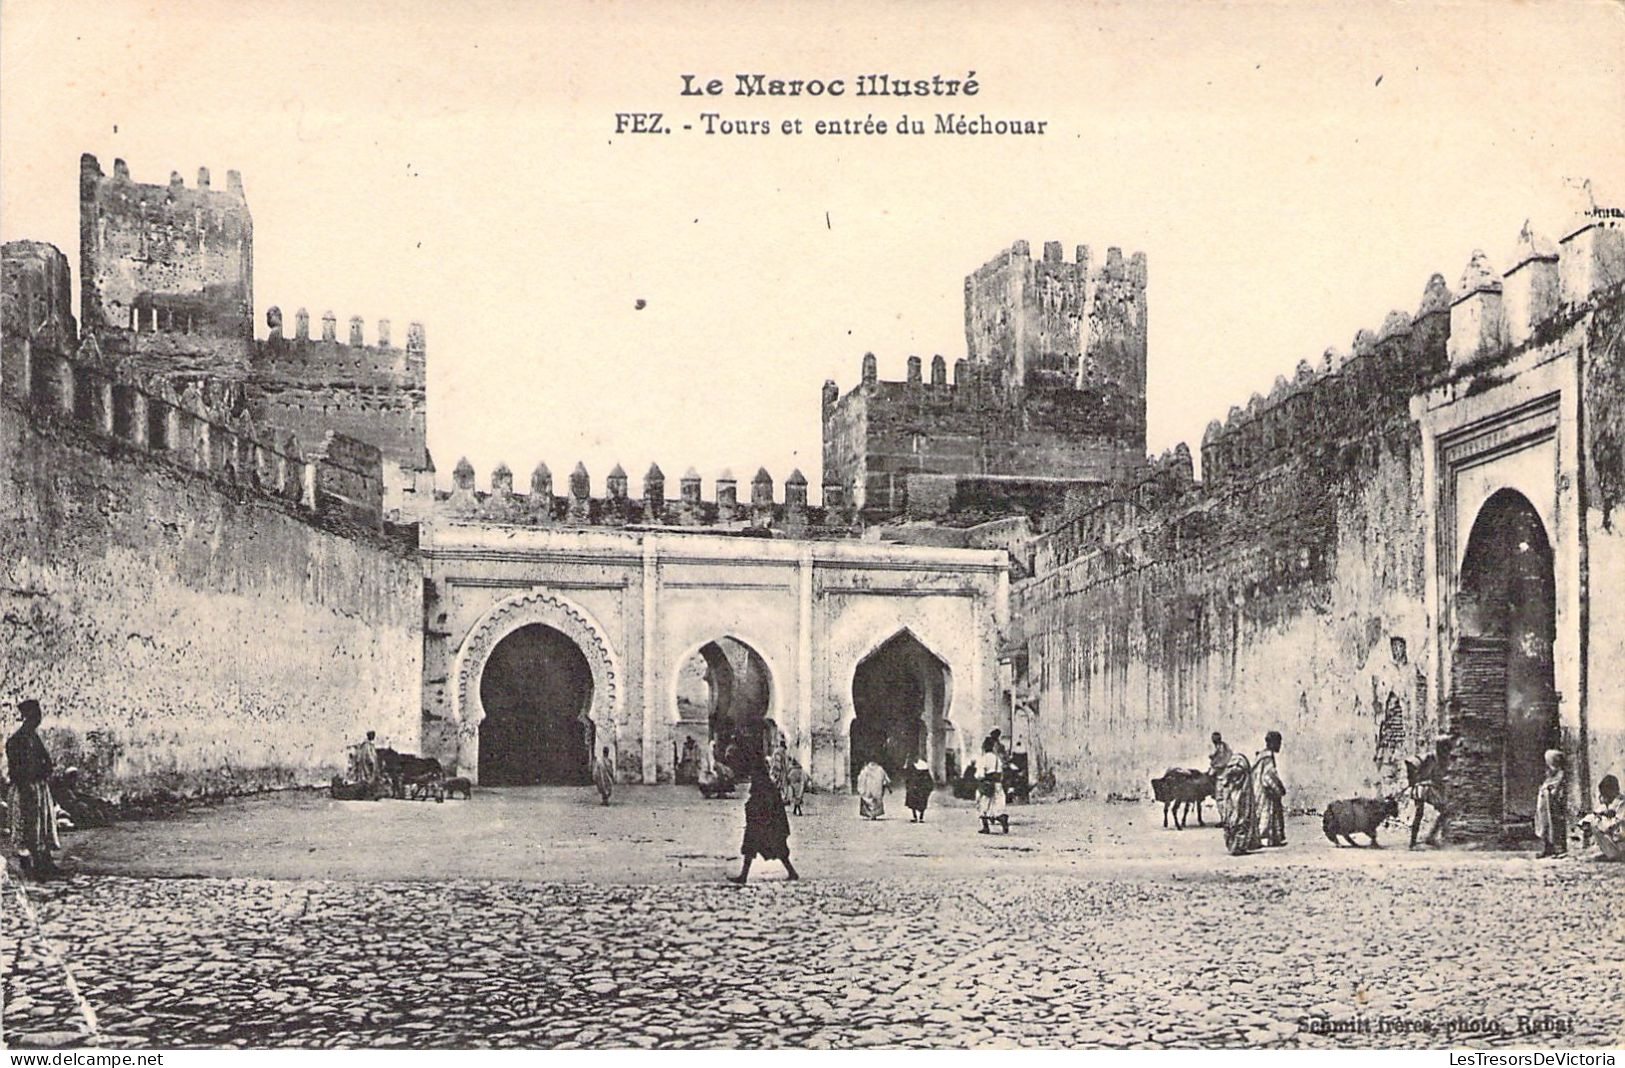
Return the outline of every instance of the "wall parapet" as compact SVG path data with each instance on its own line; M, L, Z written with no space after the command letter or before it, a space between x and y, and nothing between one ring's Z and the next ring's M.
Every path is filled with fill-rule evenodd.
M0 394L7 403L37 419L71 425L105 442L152 456L171 466L205 476L234 494L277 501L313 518L336 508L375 531L383 528L382 472L376 449L340 435L330 435L317 455L308 454L294 433L257 425L246 411L229 408L230 393L204 388L194 382L178 395L169 382L143 383L103 357L90 337L73 357L35 345L31 339L8 334L2 338L4 357L0 364ZM342 497L333 490L344 485Z
M436 493L434 514L456 521L492 522L531 526L692 528L760 536L782 535L819 538L856 537L856 516L839 484L825 483L823 504L815 507L808 502L808 479L797 469L784 481L782 497L776 496L773 477L763 467L751 478L742 501L738 479L726 469L714 479L711 499L703 497L701 477L692 466L679 478L677 497L666 496L666 476L654 463L643 478L641 495L632 495L629 478L619 464L606 477L604 494L594 496L591 477L583 463L577 463L559 493L555 493L553 474L544 462L532 471L528 492L515 492L513 474L505 462L492 469L486 491L476 488L476 471L465 457L454 467L451 491Z
M284 320L280 308L274 305L266 311L268 337L255 343L255 364L282 372L295 370L325 372L329 377L340 374L352 376L359 373L395 384L423 386L426 378L426 333L423 323L416 321L409 323L404 347L394 344L391 319L378 319L373 344L366 344L364 321L358 316L351 316L345 340L338 337L338 319L331 310L323 313L320 338L311 338L309 315L305 308L297 309L293 336L284 335Z

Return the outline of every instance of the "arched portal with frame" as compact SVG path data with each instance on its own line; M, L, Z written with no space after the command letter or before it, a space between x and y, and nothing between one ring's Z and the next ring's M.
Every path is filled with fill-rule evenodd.
M917 758L925 758L936 781L943 782L958 770L958 747L963 741L952 717L954 676L948 660L924 641L907 625L874 643L857 661L844 681L849 695L841 728L847 742L848 777L854 780L862 765L872 759L898 774Z
M605 632L589 612L569 599L547 590L534 590L507 598L493 607L472 627L459 648L452 665L451 712L458 731L458 764L461 774L476 776L479 768L479 728L486 715L480 692L480 683L491 654L504 639L523 628L538 624L565 635L580 651L590 672L592 687L585 714L593 726L597 746L609 745L613 757L624 697L620 662Z
M1521 491L1503 488L1486 499L1468 531L1454 604L1457 644L1453 661L1452 705L1456 752L1453 763L1461 810L1460 831L1486 837L1516 834L1532 821L1536 796L1545 773L1543 753L1561 744L1561 728L1554 674L1555 584L1551 541L1537 509Z
M788 736L791 732L780 718L780 675L764 644L731 628L696 643L684 644L682 652L669 667L667 702L672 733L672 765L674 778L681 783L712 762L709 745L721 717L733 728L770 719ZM704 660L708 691L704 721L684 716L685 668L696 659ZM698 766L688 767L683 755L689 738L696 742Z

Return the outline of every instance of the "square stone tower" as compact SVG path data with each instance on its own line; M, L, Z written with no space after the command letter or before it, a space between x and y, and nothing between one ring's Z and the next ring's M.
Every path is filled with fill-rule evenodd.
M213 190L207 168L199 168L196 185L188 188L179 173L172 173L166 186L133 182L124 160L115 160L112 177L104 175L96 156L86 153L80 159L81 230L81 326L96 337L103 353L125 357L133 371L142 378L176 380L208 379L240 384L247 372L253 339L253 225L238 172L228 172L226 190Z

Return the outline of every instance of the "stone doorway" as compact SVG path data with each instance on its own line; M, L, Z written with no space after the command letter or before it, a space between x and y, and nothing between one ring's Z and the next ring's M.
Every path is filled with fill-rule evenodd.
M886 641L858 664L854 674L852 695L855 713L849 733L849 778L854 787L858 773L870 760L881 764L895 781L910 764L922 758L927 760L938 783L946 781L947 738L951 729L946 713L952 678L947 666L906 629Z
M1552 550L1543 522L1527 498L1513 490L1500 490L1485 503L1474 523L1463 559L1456 599L1456 643L1452 667L1451 728L1458 741L1450 778L1451 793L1460 811L1453 830L1459 838L1522 838L1531 833L1537 791L1545 774L1544 751L1561 743L1553 654L1555 631L1555 586Z
M595 731L588 713L593 693L593 678L587 659L573 640L560 631L537 622L514 629L495 646L486 662L479 681L479 698L486 714L479 725L478 780L483 785L588 785Z
M679 666L673 760L674 780L681 785L696 782L701 772L726 759L729 746L744 730L761 725L772 705L772 676L767 663L755 649L738 638L725 636L703 644Z

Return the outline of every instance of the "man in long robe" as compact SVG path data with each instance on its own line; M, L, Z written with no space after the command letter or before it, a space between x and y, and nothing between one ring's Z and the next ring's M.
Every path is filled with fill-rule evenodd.
M366 788L367 797L377 798L383 795L381 783L381 767L376 745L376 732L368 730L364 740L357 748L357 760L359 780Z
M1284 799L1286 789L1278 771L1276 757L1281 748L1282 738L1279 732L1271 731L1266 734L1265 747L1254 759L1252 778L1254 802L1259 814L1261 839L1264 846L1278 847L1286 845L1285 832Z
M890 779L883 767L877 763L870 761L860 772L857 783L857 787L860 799L860 816L870 819L877 819L884 814L884 791L890 787Z
M1234 752L1217 780L1223 784L1223 802L1221 809L1226 849L1231 855L1241 855L1257 850L1260 846L1258 811L1252 786L1252 767L1244 755Z
M807 775L798 761L791 757L788 767L784 792L784 797L787 808L795 815L801 815L807 783Z
M1543 849L1536 859L1544 859L1566 856L1567 847L1566 774L1566 760L1561 750L1552 749L1545 752L1545 761L1548 773L1537 794L1535 829Z
M56 821L56 808L49 784L53 766L49 753L36 731L43 717L39 701L27 699L17 705L23 723L6 741L5 747L10 783L9 800L10 834L23 870L39 878L47 878L61 873L50 853L61 848Z
M614 768L610 756L610 751L606 746L602 751L600 757L594 761L592 768L592 777L595 785L601 797L601 804L605 806L609 805L615 782Z

